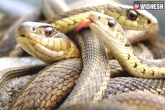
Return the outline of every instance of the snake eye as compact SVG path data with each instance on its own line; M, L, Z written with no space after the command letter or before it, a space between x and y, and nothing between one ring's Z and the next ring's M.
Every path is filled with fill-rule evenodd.
M111 19L112 20L108 20L108 25L111 29L112 28L115 26L116 22L115 21Z
M44 31L45 32L45 36L48 37L52 37L54 31L52 27L46 27Z
M133 10L129 10L127 14L128 19L132 20L136 20L136 19L138 16L137 12Z

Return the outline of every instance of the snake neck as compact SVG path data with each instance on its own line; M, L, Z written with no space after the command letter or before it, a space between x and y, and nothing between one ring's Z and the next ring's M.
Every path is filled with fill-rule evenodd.
M89 30L83 30L79 33L81 34L77 36L78 42L79 45L82 53L83 63L83 69L79 79L76 86L75 85L74 89L65 101L61 107L63 107L77 103L88 102L96 102L102 99L103 96L108 84L110 80L110 68L108 64L108 58L107 58L103 42L102 42Z
M164 72L165 72L165 68L163 67L165 64L165 59L157 60L149 60L142 58L138 57L130 44L126 39L124 42L122 41L115 43L114 42L112 47L111 43L108 43L111 48L110 50L111 50L114 56L118 61L122 68L131 74L137 77L146 78L163 78L165 77Z

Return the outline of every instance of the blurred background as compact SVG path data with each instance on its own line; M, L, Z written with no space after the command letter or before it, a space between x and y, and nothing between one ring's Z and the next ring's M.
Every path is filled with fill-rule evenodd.
M0 19L2 16L6 16L7 15L13 17L20 17L25 15L29 13L38 8L41 8L42 6L42 0L0 0ZM164 36L165 36L165 10L147 10L150 12L157 18L159 23L160 29L160 34ZM133 6L133 2L135 1L129 0L115 0L120 3L129 5ZM82 0L65 0L67 4L70 4L76 1L84 1ZM159 0L142 0L145 1L161 1ZM5 12L5 15L4 14Z

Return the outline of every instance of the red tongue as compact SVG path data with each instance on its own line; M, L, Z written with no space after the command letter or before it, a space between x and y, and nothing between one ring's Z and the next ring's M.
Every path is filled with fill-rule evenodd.
M77 26L75 30L77 34L85 25L92 23L94 22L90 19L86 19L86 20L82 22Z

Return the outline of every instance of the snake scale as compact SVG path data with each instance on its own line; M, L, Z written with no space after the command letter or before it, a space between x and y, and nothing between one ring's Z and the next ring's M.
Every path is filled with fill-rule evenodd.
M77 26L77 24L75 23L76 25L72 27L72 26L67 26L72 28L65 29L66 24L65 23L61 23L61 21L57 21L57 22L60 22L60 24L62 24L62 26L64 26L62 29L64 29L64 34L66 31L68 32L68 30L70 31L70 30L72 30L73 27ZM142 28L143 27L143 28L148 28L149 29L150 27L147 27L146 25L142 26L138 28ZM55 26L56 24L52 24L52 26L56 27L57 29L61 29L60 27L57 26L57 27ZM151 23L152 24L152 20L147 20L147 23L150 24ZM154 25L153 27L155 27L155 25L158 25L156 24ZM121 18L119 17L120 18L119 20L120 21L121 18L123 18L121 17ZM29 105L29 106L33 106L33 105ZM64 17L65 15L62 15ZM64 19L64 21L67 19ZM81 21L78 21L78 22L81 22ZM115 15L114 17L117 16ZM103 10L101 10L102 12ZM134 22L133 24L135 24ZM81 101L80 99L79 101ZM33 104L33 102L31 104ZM144 22L144 21L141 21ZM101 9L101 8L100 8ZM100 11L100 10L99 11ZM105 12L106 12L106 11ZM103 12L104 13L104 12ZM111 16L112 16L112 15ZM71 18L72 19L72 18ZM77 22L77 21L76 22ZM128 21L127 21L128 22ZM57 24L58 24L58 23ZM152 26L151 26L152 27ZM128 27L127 28L128 28ZM89 32L88 32L89 33ZM109 70L109 69L108 69ZM107 84L106 84L107 85ZM49 102L48 102L49 103ZM25 107L26 107L26 106Z

